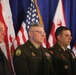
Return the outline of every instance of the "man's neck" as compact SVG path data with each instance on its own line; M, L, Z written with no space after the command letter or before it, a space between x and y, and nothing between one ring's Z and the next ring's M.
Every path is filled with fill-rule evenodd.
M57 42L62 48L64 50L64 52L67 48L68 47L59 42Z

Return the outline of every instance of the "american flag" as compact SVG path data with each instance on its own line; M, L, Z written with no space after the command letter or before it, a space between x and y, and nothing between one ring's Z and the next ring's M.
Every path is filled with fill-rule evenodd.
M27 31L31 23L38 23L39 25L39 19L38 15L35 4L33 0L31 0L31 2L30 7L28 7L26 20L25 22L27 27L26 26Z
M40 14L39 8L37 4L37 0L31 0L30 5L27 10L27 15L22 23L21 27L17 35L16 40L13 42L14 44L13 43L14 47L15 48L20 45L25 43L28 39L27 31L30 25L30 24L34 23L43 24L42 18ZM43 45L44 46L46 46L44 42ZM14 52L14 49L12 49L13 51L11 52Z
M55 31L57 27L62 26L66 26L64 14L63 3L62 5L62 0L59 0L55 14L53 21L51 30L50 31L50 35L49 35L47 47L50 47L54 45L56 41L55 36Z

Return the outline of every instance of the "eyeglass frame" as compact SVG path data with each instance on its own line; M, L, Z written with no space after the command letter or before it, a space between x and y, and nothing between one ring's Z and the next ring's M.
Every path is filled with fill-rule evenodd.
M42 31L36 30L38 31L30 31L33 32L38 32L38 33L46 35L46 33Z

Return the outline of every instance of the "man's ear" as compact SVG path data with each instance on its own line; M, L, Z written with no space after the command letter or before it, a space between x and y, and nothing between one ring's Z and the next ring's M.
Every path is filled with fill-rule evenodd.
M57 37L58 40L61 40L61 36L59 34Z
M28 32L28 34L31 38L33 35L33 34L30 30L30 32Z

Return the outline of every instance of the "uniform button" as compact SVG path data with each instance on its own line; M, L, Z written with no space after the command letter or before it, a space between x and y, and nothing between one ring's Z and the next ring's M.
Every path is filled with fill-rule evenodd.
M68 65L64 65L64 69L67 70L68 69Z

